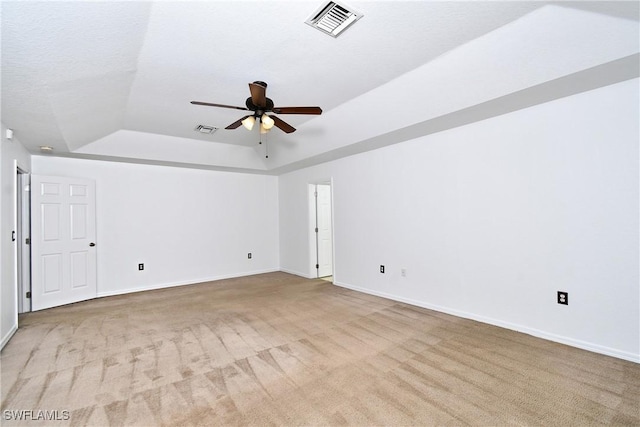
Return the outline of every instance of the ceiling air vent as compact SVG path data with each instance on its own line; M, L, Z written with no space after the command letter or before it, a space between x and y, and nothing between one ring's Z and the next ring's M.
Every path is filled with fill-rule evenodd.
M204 125L198 125L194 130L201 133L206 134L210 134L214 133L217 129L216 127Z
M305 23L335 38L348 27L363 16L361 13L355 11L351 8L341 3L330 1L321 6Z

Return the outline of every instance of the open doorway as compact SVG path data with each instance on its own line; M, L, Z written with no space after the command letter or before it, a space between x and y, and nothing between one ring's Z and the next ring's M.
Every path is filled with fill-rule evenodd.
M31 176L19 166L16 166L16 243L16 272L18 307L18 313L25 313L31 311L31 207L30 186Z
M315 214L315 257L316 277L331 279L334 273L333 258L333 222L332 195L330 183L314 184L313 199L313 203Z
M30 174L17 166L16 169L16 186L15 190L16 200L16 265L17 297L18 313L31 312L31 256L30 245L31 241L30 222Z

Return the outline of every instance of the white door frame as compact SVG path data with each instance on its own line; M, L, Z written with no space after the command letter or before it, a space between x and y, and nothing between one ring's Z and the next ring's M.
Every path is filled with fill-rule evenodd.
M29 168L16 159L13 160L13 183L12 187L13 211L13 230L15 237L13 248L13 269L14 277L13 281L14 293L14 309L15 315L14 324L18 326L18 318L19 308L23 305L19 303L21 285L19 281L21 277L19 270L21 267L22 257L24 253L23 246L18 240L20 222L18 218L21 214L18 199L21 196L20 185L18 178L18 173L29 174L30 172ZM30 251L27 249L28 256L30 261Z
M20 313L31 312L31 301L30 297L31 289L31 260L30 241L31 237L30 228L30 173L16 164L16 170L15 195L16 201L15 222L16 234L17 238L16 243L16 280L17 312Z

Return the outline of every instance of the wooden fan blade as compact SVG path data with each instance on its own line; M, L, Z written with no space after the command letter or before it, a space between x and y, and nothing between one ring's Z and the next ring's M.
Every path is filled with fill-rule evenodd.
M242 125L242 121L247 118L251 116L247 115L234 122L226 127L225 129L235 129Z
M248 84L250 89L252 102L255 106L263 108L266 106L266 86L261 85L256 82Z
M271 110L277 114L297 114L316 115L320 115L322 112L322 108L315 106L310 107L275 107Z
M286 133L291 133L296 131L296 129L292 126L277 117L278 116L270 115L268 116L273 119L275 123L274 122L275 126L282 130Z
M245 107L241 107L228 105L212 103L203 102L195 101L191 101L191 104L196 105L209 106L227 108L242 110L249 111L249 109Z

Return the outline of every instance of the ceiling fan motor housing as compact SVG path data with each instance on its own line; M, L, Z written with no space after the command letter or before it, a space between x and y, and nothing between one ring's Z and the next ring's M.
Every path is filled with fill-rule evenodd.
M274 103L273 102L270 98L266 98L265 106L263 107L256 106L252 101L252 97L248 97L245 102L246 107L250 110L256 112L256 114L260 115L265 112L271 111L274 107Z

